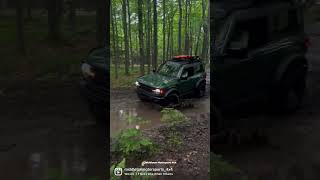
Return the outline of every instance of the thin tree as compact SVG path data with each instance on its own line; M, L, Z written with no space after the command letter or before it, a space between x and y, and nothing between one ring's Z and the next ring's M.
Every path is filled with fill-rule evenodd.
M144 43L143 26L143 10L142 6L143 4L143 0L137 0L138 6L138 24L139 40L139 44L140 60L140 74L143 75L144 75L144 62L145 58L144 47Z
M112 27L112 31L113 51L114 58L113 60L115 67L115 78L118 79L118 65L117 61L119 60L118 39L117 27L116 22L117 22L115 14L115 11L113 7L112 6L112 2L111 4L111 8L112 14L111 21Z
M16 8L17 26L17 43L19 52L23 55L27 54L26 53L25 42L24 36L24 33L23 28L24 30L23 13L23 4L22 0L16 0Z
M107 27L109 26L108 19L110 11L109 12L108 3L110 1L102 0L96 0L96 23L97 31L96 37L98 46L100 46L107 47L108 43L109 28Z
M203 34L203 39L202 52L201 57L205 60L207 59L208 47L209 42L208 37L209 39L208 35L209 31L208 33L208 18L206 16L206 8L207 10L206 0L202 0L202 13L203 29L204 33Z
M162 3L163 7L163 23L162 21L163 25L163 30L162 28L163 34L163 55L162 62L166 61L165 60L166 50L166 2L167 1L163 0L163 5Z
M153 69L156 69L157 68L157 64L158 48L158 32L157 15L157 0L153 0L153 62L152 60Z
M30 20L32 19L32 7L33 1L32 0L28 0L27 3L27 19Z
M122 14L123 30L124 36L125 52L125 75L129 75L129 46L128 35L127 18L127 4L126 6L127 0L122 0Z
M128 20L128 29L129 43L129 47L130 53L129 51L130 55L129 56L131 60L131 70L133 70L133 49L132 34L131 21L131 17L130 2L131 1L127 0L127 4Z
M184 50L185 54L186 54L190 53L188 52L189 48L189 41L188 26L188 16L189 18L188 13L188 0L186 0L185 3L185 28L184 26L185 34L185 46Z
M48 19L48 36L49 40L57 42L61 40L61 25L62 7L62 0L47 0Z
M68 10L69 10L68 14L69 26L71 32L74 33L76 32L76 13L75 0L68 0L67 2L68 6Z
M179 15L178 26L178 53L181 54L182 52L182 48L180 47L182 47L181 43L182 37L181 38L182 34L182 0L178 0Z
M146 3L147 1L147 27L146 29L147 33L146 54L146 58L148 66L148 73L150 73L150 69L151 53L151 46L150 48L151 44L151 16L150 18L151 14L151 0L147 0Z

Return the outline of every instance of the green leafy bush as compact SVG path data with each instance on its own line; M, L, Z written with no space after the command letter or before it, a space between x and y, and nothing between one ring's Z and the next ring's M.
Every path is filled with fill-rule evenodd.
M124 157L141 157L145 155L151 155L155 150L155 146L151 141L150 139L146 138L143 137L141 131L137 129L126 129L121 132L118 136L116 140L116 142L114 146L116 152L120 152Z
M182 144L183 138L182 140L181 133L173 131L169 132L169 133L167 137L168 138L168 142L170 145L175 147L176 148L180 148Z
M165 122L169 124L171 128L176 128L177 126L178 125L186 122L190 119L187 117L181 112L175 109L171 108L165 108L161 111L162 115L161 121Z
M245 180L249 179L247 177L242 175L241 171L226 161L225 161L221 155L216 155L218 154L211 153L210 160L210 175L212 179L223 180L232 180L234 179Z

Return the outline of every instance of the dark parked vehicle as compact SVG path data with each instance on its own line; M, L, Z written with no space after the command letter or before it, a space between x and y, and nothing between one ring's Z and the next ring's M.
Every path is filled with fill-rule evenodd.
M308 67L308 63L305 55L308 49L309 42L304 33L303 11L300 5L290 2L258 3L245 3L232 6L223 2L213 4L212 15L214 26L213 36L214 42L212 58L212 83L213 102L220 112L226 112L236 109L242 105L251 102L264 102L272 111L281 112L292 112L298 109L301 105L306 85L306 76ZM215 121L213 124L215 128L219 127L219 121Z
M176 57L163 63L159 68L152 73L145 76L139 77L136 82L136 91L139 98L143 101L148 100L159 104L163 106L171 106L178 105L182 97L187 95L194 94L199 97L204 96L206 88L206 74L204 66L199 57L191 56L176 56Z
M82 80L80 82L81 87L81 91L83 95L88 102L90 109L95 116L99 120L105 120L107 117L107 112L106 108L109 103L108 101L109 93L109 88L108 84L109 84L107 77L108 77L109 73L107 62L107 52L106 48L96 48L91 50L86 58L82 63L81 68L83 76Z

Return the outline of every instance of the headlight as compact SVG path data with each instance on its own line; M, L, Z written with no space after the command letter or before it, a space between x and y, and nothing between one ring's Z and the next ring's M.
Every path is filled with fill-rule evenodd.
M163 95L164 94L164 90L162 89L153 89L155 90L151 90L156 94L159 95Z
M140 84L137 80L135 83L135 84L137 87L141 85Z
M95 75L95 74L92 70L92 66L86 63L83 63L81 67L82 72L84 77L87 77L85 78L90 77L94 77Z

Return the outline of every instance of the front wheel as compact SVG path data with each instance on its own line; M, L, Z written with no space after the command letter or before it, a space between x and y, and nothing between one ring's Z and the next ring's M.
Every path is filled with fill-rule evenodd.
M180 105L180 99L178 95L179 94L173 93L171 94L170 94L166 97L165 101L162 105L162 106L167 107L175 107Z

